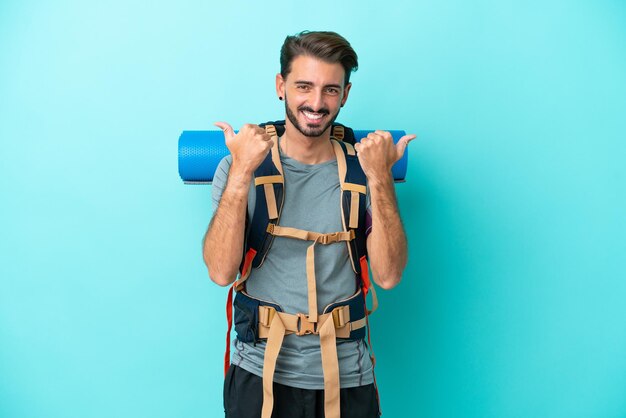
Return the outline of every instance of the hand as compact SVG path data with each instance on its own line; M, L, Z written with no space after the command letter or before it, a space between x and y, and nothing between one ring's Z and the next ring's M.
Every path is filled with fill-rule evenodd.
M266 157L273 145L273 141L270 135L266 134L265 130L257 125L249 124L244 124L236 135L231 125L225 122L216 122L215 126L219 127L224 133L226 145L232 155L233 161L232 167L235 167L247 175L252 175Z
M399 140L397 144L394 144L392 135L389 132L377 130L368 134L367 137L362 139L359 143L355 144L355 148L360 163L369 181L374 181L381 180L390 175L392 166L401 159L409 142L416 138L415 134L405 135Z

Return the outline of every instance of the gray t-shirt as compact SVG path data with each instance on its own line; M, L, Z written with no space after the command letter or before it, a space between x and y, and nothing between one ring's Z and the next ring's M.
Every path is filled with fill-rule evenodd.
M306 165L281 155L285 181L284 195L285 199L279 225L323 233L342 231L342 224L340 210L340 188L336 160L313 165ZM279 304L286 313L308 313L306 266L306 249L312 242L276 236L263 264L257 269L253 269L246 283L246 291L252 296ZM319 340L319 335L298 336L291 334L285 337L276 365L274 381L285 385L306 389L323 389L324 385ZM356 290L355 274L352 269L346 243L342 242L328 245L315 245L315 267L318 308L320 314L328 304L353 295ZM343 389L373 383L373 369L365 341L337 340L340 376L340 384ZM256 375L262 376L265 342L248 344L233 339L232 363L239 366ZM212 195L214 207L218 206L233 158L229 155L220 162L213 180ZM255 202L255 190L252 182L248 199L248 215L252 218Z

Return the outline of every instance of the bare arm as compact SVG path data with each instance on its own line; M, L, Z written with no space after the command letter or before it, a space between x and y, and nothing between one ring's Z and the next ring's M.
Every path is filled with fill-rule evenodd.
M203 256L210 278L219 285L226 286L233 283L236 279L242 256L246 213L247 207L247 198L253 173L263 160L271 148L273 142L263 129L255 125L244 125L236 136L230 124L220 122L215 124L224 130L226 144L231 153L233 160L224 191L203 240Z
M367 247L373 279L381 288L390 289L399 283L404 269L407 263L407 242L406 237L399 213L395 193L393 178L390 172L387 178L369 182L372 213L372 229L367 240Z
M367 177L370 191L372 214L372 230L367 240L367 246L372 276L376 284L385 289L390 289L399 283L407 263L407 241L398 210L391 167L402 157L408 143L417 136L407 134L399 140L398 144L394 145L392 136L389 132L377 131L370 134L355 145L360 163Z
M231 165L226 185L218 205L203 240L203 256L210 278L216 283L222 286L230 285L236 279L242 256L247 200L252 175L246 173Z

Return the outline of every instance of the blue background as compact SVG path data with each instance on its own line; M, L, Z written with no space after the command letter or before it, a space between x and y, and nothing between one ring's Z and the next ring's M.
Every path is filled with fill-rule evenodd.
M603 417L626 417L625 195L626 5L621 1L329 2L160 2L3 1L0 6L0 417L220 417L226 290L209 282L201 255L201 240L212 213L209 186L184 186L177 175L177 137L183 129L209 129L213 121L223 119L236 126L282 117L282 108L273 91L279 48L285 36L304 29L337 30L349 39L360 56L360 70L352 76L353 90L339 121L360 129L402 129L420 135L410 146L408 182L397 186L399 204L410 239L410 262L400 287L380 294L381 308L372 321L384 417Z

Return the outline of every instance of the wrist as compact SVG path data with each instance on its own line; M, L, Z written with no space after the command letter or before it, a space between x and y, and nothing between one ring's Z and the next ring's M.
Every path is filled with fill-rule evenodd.
M229 176L244 177L248 179L252 178L256 167L251 167L248 163L247 165L245 160L237 159L233 158L229 171Z
M228 176L228 185L236 189L241 189L247 193L251 182L254 171L240 164L233 161L230 168Z
M367 178L368 186L371 188L390 187L388 186L393 185L393 176L390 170L385 172L368 175Z

